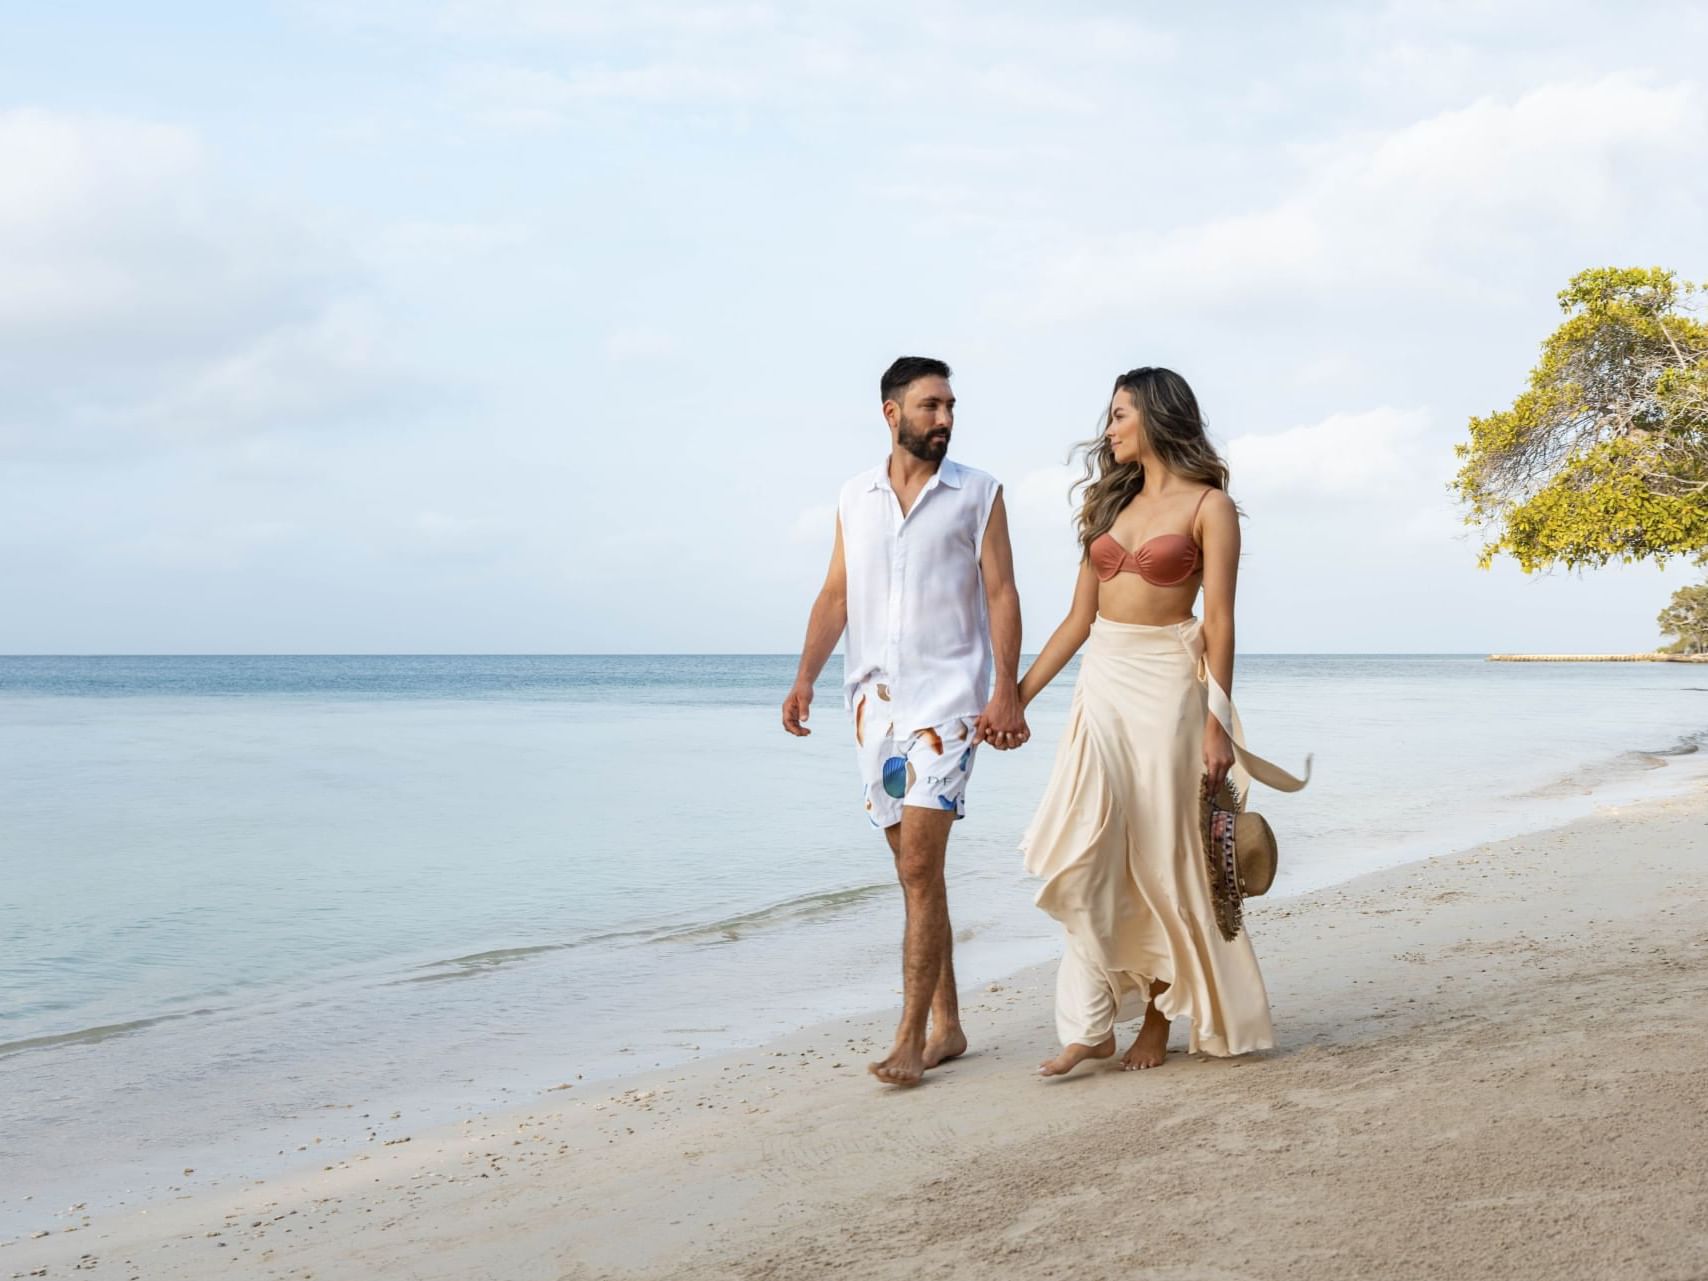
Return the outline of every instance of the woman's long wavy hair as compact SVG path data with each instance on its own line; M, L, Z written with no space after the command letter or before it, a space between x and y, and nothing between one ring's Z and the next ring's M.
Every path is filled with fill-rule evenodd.
M1142 426L1152 453L1174 473L1226 491L1229 469L1207 438L1196 397L1185 379L1170 369L1143 366L1118 376L1111 395L1128 390L1140 410ZM1086 557L1093 542L1110 529L1119 513L1145 486L1144 466L1136 462L1118 464L1106 435L1110 417L1106 411L1099 434L1075 449L1083 452L1086 472L1069 493L1084 488L1078 519L1079 539Z

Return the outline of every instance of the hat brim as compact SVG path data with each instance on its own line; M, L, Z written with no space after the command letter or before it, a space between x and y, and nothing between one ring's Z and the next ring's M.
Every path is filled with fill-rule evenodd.
M1261 815L1248 811L1239 814L1235 820L1235 851L1243 895L1247 897L1262 896L1272 887L1277 869L1277 844L1271 828Z

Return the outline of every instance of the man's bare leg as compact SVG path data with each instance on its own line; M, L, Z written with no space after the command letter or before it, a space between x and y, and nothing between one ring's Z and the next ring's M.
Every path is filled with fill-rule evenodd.
M1166 1057L1170 1021L1156 1009L1155 998L1167 990L1170 984L1158 982L1152 985L1151 998L1147 1005L1141 1028L1132 1044L1121 1058L1123 1070L1140 1070L1160 1066Z
M931 1012L931 1025L924 1052L924 1066L929 1070L964 1053L969 1046L959 1018L957 987L952 965L952 927L945 930L941 967Z
M941 967L931 1003L930 1023L923 1056L925 1069L929 1069L964 1053L968 1046L959 1015L957 985L953 968L953 928L945 930ZM901 826L898 822L884 831L897 865L898 881L900 877Z
M907 911L903 945L904 1005L892 1052L884 1060L869 1065L869 1070L882 1081L901 1086L918 1085L924 1070L927 1025L944 967L945 949L952 943L944 879L945 851L954 812L904 806L896 865Z

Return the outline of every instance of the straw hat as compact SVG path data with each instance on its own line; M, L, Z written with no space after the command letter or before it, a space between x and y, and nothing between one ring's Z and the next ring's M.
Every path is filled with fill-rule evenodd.
M1226 779L1217 793L1211 795L1206 780L1201 795L1201 828L1208 867L1211 893L1220 932L1229 941L1237 935L1242 923L1242 898L1262 895L1272 886L1277 866L1278 846L1269 824L1257 813L1243 810L1244 799Z

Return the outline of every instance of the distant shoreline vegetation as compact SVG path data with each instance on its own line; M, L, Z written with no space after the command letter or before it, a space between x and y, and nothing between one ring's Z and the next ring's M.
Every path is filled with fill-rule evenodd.
M1708 654L1687 654L1660 652L1629 654L1492 654L1487 657L1489 662L1548 662L1567 663L1574 662L1597 663L1624 662L1708 663Z

